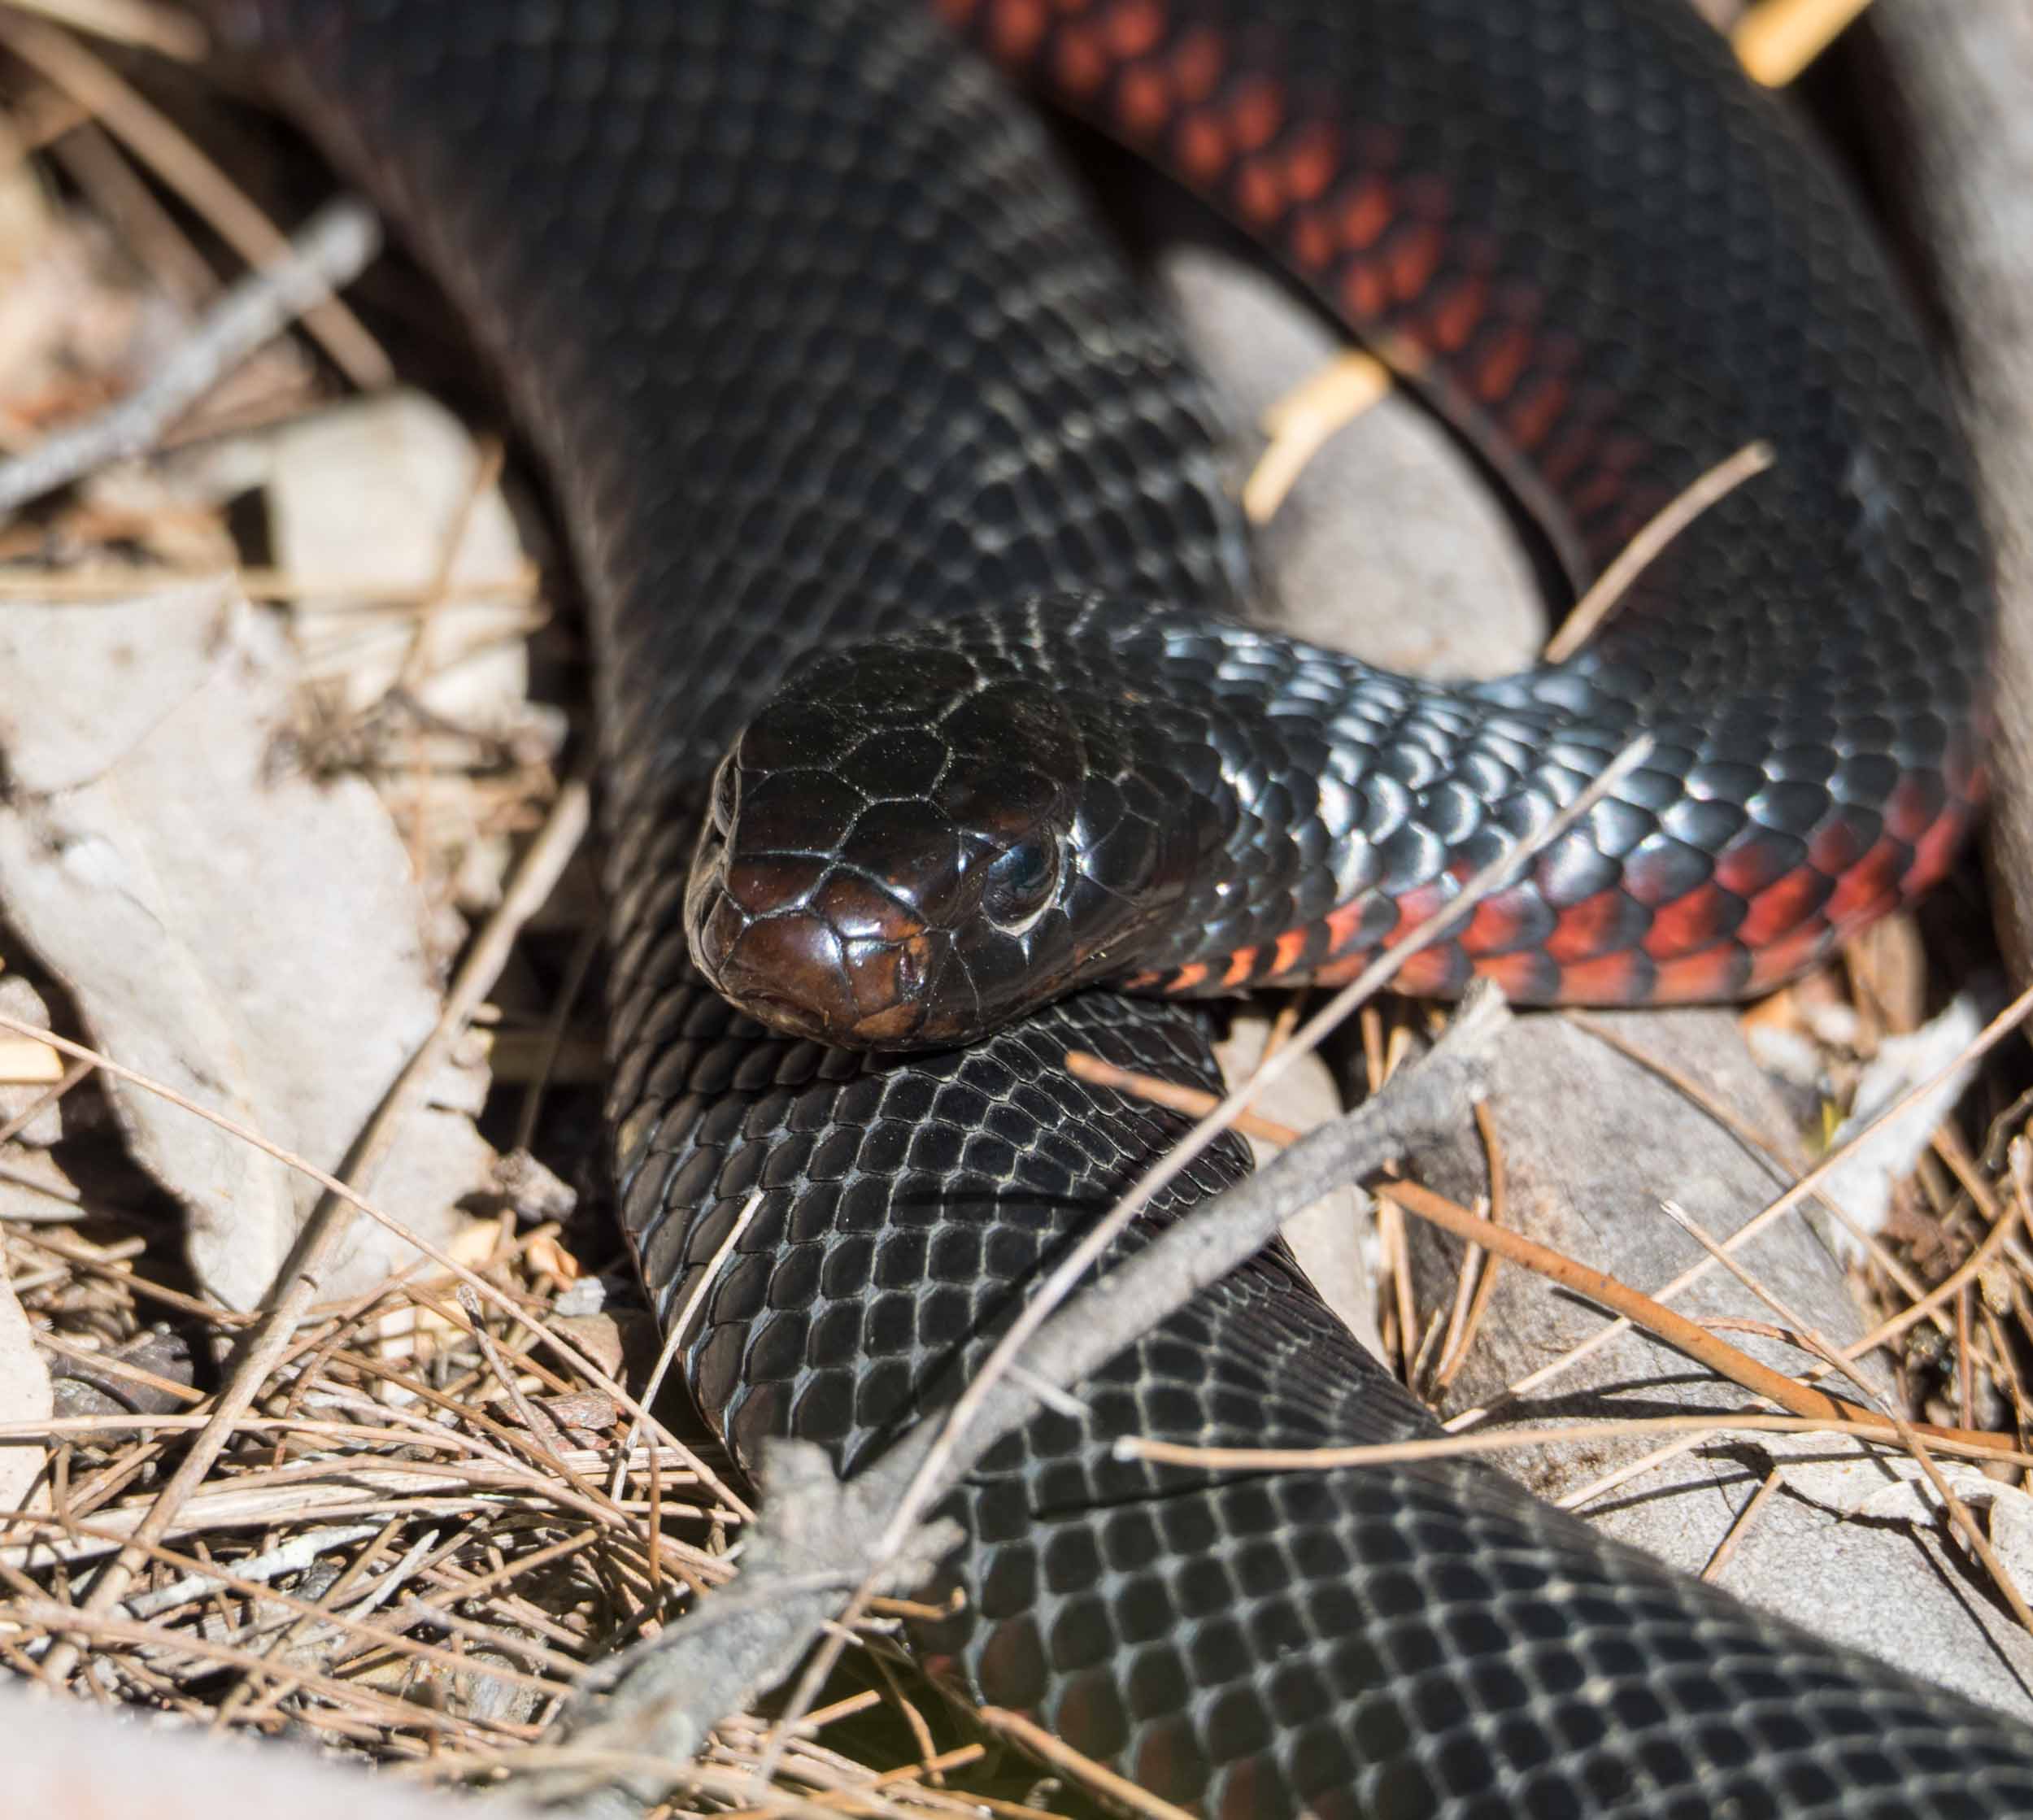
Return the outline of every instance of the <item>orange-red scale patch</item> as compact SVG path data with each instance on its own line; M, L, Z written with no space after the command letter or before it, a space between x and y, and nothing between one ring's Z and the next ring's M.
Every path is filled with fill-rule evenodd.
M1439 994L1456 985L1459 964L1458 951L1452 943L1443 943L1421 950L1405 960L1395 978L1397 988L1414 995Z
M1333 127L1326 122L1309 121L1293 135L1286 151L1286 187L1295 198L1304 202L1314 202L1324 195L1339 169L1339 141Z
M1840 927L1887 906L1896 892L1897 884L1910 862L1911 851L1905 843L1888 835L1881 837L1865 856L1842 874L1823 911L1827 919Z
M1284 211L1286 201L1279 166L1275 159L1253 157L1238 170L1231 189L1235 205L1243 219L1260 229L1274 223Z
M1439 228L1424 221L1410 224L1393 237L1386 255L1394 296L1400 302L1408 302L1421 295L1430 281L1442 259L1445 239Z
M1910 776L1902 779L1888 799L1884 810L1885 825L1889 832L1910 844L1917 842L1934 823L1941 809L1940 791L1930 783Z
M1498 404L1508 397L1529 360L1532 342L1530 333L1520 325L1509 325L1499 333L1477 363L1471 381L1477 394L1484 404Z
M1728 930L1730 919L1741 903L1735 896L1712 882L1701 886L1654 911L1652 925L1640 944L1649 956L1663 962L1695 954L1708 947Z
M1659 1003L1713 999L1735 993L1744 968L1741 949L1732 943L1725 943L1697 953L1683 956L1660 963L1656 969L1653 1000Z
M1035 50L1049 24L1045 0L1002 0L990 11L987 24L987 41L993 54L1013 63L1026 59ZM972 0L960 0L957 14L947 7L950 15L961 19L973 10Z
M1529 387L1523 395L1514 401L1506 416L1505 425L1516 444L1528 452L1540 446L1565 411L1569 392L1565 379L1549 374Z
M1810 837L1808 847L1809 860L1817 869L1832 877L1838 877L1859 859L1865 850L1860 831L1847 816L1839 814L1831 818Z
M1171 53L1172 72L1182 99L1191 105L1205 102L1219 86L1226 63L1226 54L1219 35L1210 28L1199 27L1186 33Z
M1373 951L1365 951L1326 963L1313 971L1310 982L1316 986L1333 987L1343 985L1356 977L1373 956Z
M1389 299L1383 274L1374 265L1353 259L1344 268L1339 284L1343 303L1352 320L1359 323L1374 322L1382 317Z
M1943 773L1951 793L1971 803L1980 803L1987 793L1987 774L1977 747L1966 741L1957 741L1944 760Z
M1509 999L1520 1003L1534 1002L1542 993L1548 966L1542 954L1528 951L1481 959L1475 964L1475 973L1498 985Z
M1715 875L1717 882L1748 899L1786 874L1799 863L1793 854L1784 850L1783 844L1767 838L1755 832L1735 841L1717 860Z
M1066 25L1058 35L1052 54L1056 79L1069 95L1082 96L1091 95L1103 85L1110 72L1111 60L1099 32L1090 24Z
M1273 947L1269 977L1275 977L1288 973L1298 965L1308 945L1311 932L1311 925L1289 930L1278 938Z
M1170 81L1163 68L1148 63L1134 65L1123 71L1117 82L1115 96L1117 116L1126 134L1141 139L1156 134L1166 123L1173 111L1173 97Z
M1466 346L1482 318L1487 306L1487 281L1477 274L1454 285L1436 303L1430 315L1429 332L1434 344L1447 352L1458 352Z
M1582 411L1587 401L1582 399L1567 416L1558 433L1550 440L1539 457L1542 476L1565 495L1577 485L1577 476L1590 460L1595 430Z
M1342 244L1350 250L1361 251L1371 247L1391 223L1395 211L1390 191L1382 180L1373 176L1363 178L1351 194L1339 202L1336 214Z
M1622 475L1598 466L1587 480L1570 494L1570 508L1578 516L1589 516L1618 504L1624 496L1625 484Z
M1419 925L1456 896L1457 881L1451 877L1442 877L1413 887L1400 894L1395 901L1399 915L1395 931L1408 932ZM1464 876L1472 874L1473 869L1464 865L1461 869Z
M1174 154L1182 173L1204 185L1211 185L1226 167L1230 158L1230 148L1223 124L1212 113L1204 110L1189 113L1181 120L1173 137Z
M1525 888L1515 888L1484 898L1474 908L1460 938L1463 949L1469 956L1478 959L1511 951L1518 946L1526 925L1526 917L1536 902L1535 895Z
M1338 956L1359 933L1369 899L1357 898L1333 908L1325 918L1329 936L1329 954Z
M1334 250L1332 234L1317 211L1309 211L1295 216L1290 225L1288 243L1290 255L1297 264L1316 272L1328 263ZM1286 187L1290 187L1289 172Z
M1737 931L1738 939L1748 947L1759 949L1787 934L1820 910L1831 895L1831 886L1826 876L1809 867L1801 865L1752 898L1747 912Z
M1584 961L1600 955L1608 946L1624 946L1632 912L1630 899L1618 887L1611 887L1565 908L1544 945L1547 953L1561 963Z
M1639 953L1627 950L1574 963L1562 969L1560 986L1561 995L1576 1003L1608 1004L1640 1002L1650 995L1646 990L1651 969Z
M1968 824L1968 816L1957 812L1943 814L1915 845L1913 860L1901 879L1901 889L1909 895L1916 895L1937 881L1946 873L1960 845Z
M1114 0L1104 25L1109 47L1117 58L1125 60L1144 56L1161 41L1166 25L1165 9L1158 0Z
M1826 918L1818 917L1775 943L1753 952L1746 990L1756 993L1775 986L1813 964L1834 938Z
M1282 88L1268 77L1252 74L1237 83L1228 102L1230 131L1236 143L1246 151L1260 150L1273 139L1285 122L1285 106Z

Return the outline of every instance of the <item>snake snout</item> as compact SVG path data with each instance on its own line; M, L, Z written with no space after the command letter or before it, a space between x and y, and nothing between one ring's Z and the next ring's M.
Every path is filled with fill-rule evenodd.
M845 942L824 917L806 912L791 912L750 922L722 948L708 923L696 950L700 965L722 995L760 1021L791 1034L845 1047L908 1044L925 1020L925 1010L921 994L928 941L922 935L899 943L876 945Z
M701 843L688 897L686 928L694 962L721 995L760 1021L790 1034L844 1047L907 1047L923 1040L931 982L947 938L897 901L851 874L833 872L799 880L790 861L777 862L763 879L755 862L729 864L725 843L710 829Z

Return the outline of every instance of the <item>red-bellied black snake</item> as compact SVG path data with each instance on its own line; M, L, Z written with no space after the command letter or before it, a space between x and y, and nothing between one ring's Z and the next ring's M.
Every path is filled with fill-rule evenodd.
M1941 871L1978 796L1988 569L1945 396L1867 228L1782 104L1752 92L1681 0L951 0L947 21L908 0L217 0L284 76L319 136L374 187L473 327L551 477L598 640L612 943L612 1125L625 1217L661 1310L685 1300L752 1193L760 1209L710 1284L681 1356L690 1392L744 1461L784 1432L825 1442L848 1470L961 1374L1040 1268L1177 1134L1173 1117L1067 1075L1069 1047L1197 1085L1213 1079L1203 1026L1186 1006L1096 989L1032 1010L1033 987L1132 977L1174 993L1346 969L1548 815L1633 733L1654 735L1653 759L1404 982L1445 991L1480 967L1521 996L1640 1001L1755 990ZM2019 1727L1678 1578L1469 1464L1219 1474L1115 1460L1115 1435L1296 1448L1422 1433L1430 1420L1360 1352L1279 1256L1222 1282L990 1455L962 1495L964 1613L921 1639L945 1670L1170 1798L1220 1814L2000 1813L2033 1811L2033 1750ZM1759 437L1778 461L1681 537L1583 658L1504 684L1436 690L1226 628L1245 568L1199 386L1127 284L1037 124L953 24L1209 196L1356 326L1379 332L1588 573L1696 474ZM1172 1219L1244 1166L1218 1146L1152 1212ZM934 1043L1015 1016L973 1044L885 1056L809 1040ZM690 944L776 1027L736 1013L692 966Z

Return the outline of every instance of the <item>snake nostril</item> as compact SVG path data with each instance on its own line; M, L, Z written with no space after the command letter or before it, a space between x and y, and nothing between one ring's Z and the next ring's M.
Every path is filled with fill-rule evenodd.
M691 943L695 963L716 983L722 982L727 965L749 921L723 890L712 890L709 903L701 908L694 923Z
M711 791L711 818L713 827L723 839L731 838L739 803L738 769L734 752L729 751L721 760L715 773Z
M711 970L716 985L729 998L766 1021L783 1024L786 1008L797 1008L802 1017L844 1026L857 1014L847 956L838 936L820 917L799 912L749 921L729 904L708 920L707 947L718 948L718 964Z

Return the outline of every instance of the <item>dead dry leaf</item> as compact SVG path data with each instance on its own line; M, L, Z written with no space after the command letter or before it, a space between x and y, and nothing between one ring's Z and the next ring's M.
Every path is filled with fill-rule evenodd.
M424 956L421 908L402 844L374 790L355 778L314 783L286 763L294 670L277 627L223 583L205 583L102 607L11 606L0 612L0 661L15 685L0 712L0 751L16 787L0 817L0 889L15 927L72 995L95 1041L120 1060L233 1117L324 1168L333 1168L438 1014L440 985ZM317 1191L301 1176L153 1095L111 1088L137 1158L189 1209L192 1262L203 1284L231 1307L250 1307L268 1288ZM442 1241L459 1224L456 1202L488 1183L494 1156L471 1123L486 1086L478 1070L448 1069L409 1117L371 1185L378 1199L420 1232ZM411 1254L364 1221L326 1292L368 1288Z

